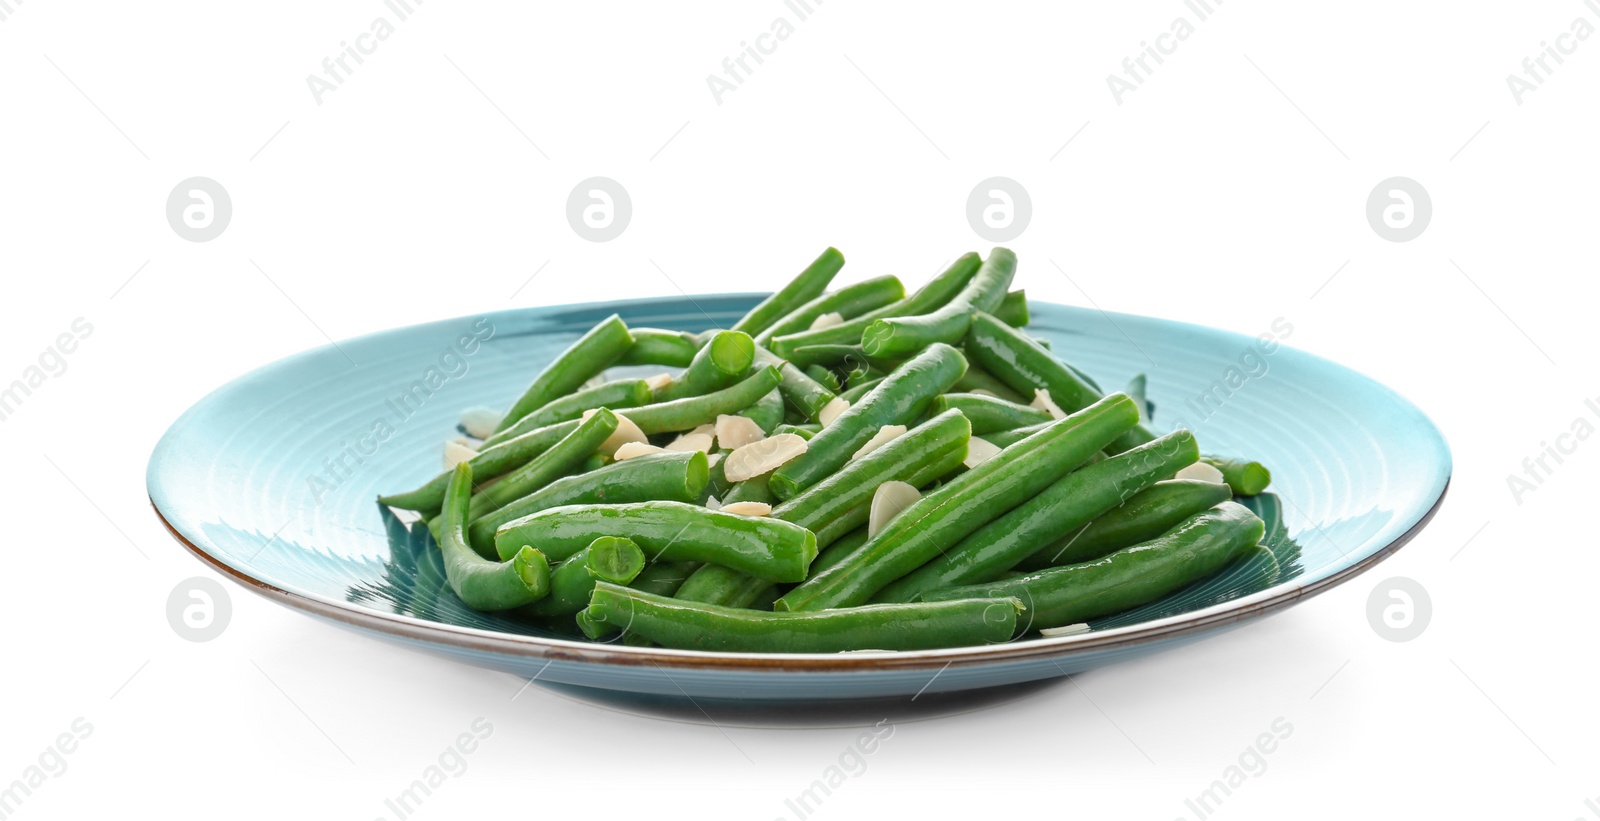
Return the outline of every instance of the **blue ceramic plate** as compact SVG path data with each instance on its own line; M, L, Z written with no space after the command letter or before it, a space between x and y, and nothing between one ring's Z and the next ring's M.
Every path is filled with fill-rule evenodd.
M755 295L729 295L516 310L387 331L296 355L245 375L204 398L180 418L161 439L148 466L148 491L154 507L178 540L205 562L254 592L342 626L450 658L556 683L656 695L738 699L835 700L957 691L1054 677L1173 646L1270 614L1352 577L1386 557L1420 530L1442 500L1452 470L1447 445L1429 420L1403 398L1362 375L1308 354L1226 332L1180 323L1035 303L1030 331L1111 390L1139 372L1147 372L1156 428L1190 426L1208 452L1248 455L1271 466L1272 491L1248 502L1269 523L1267 549L1195 587L1135 611L1094 622L1091 633L990 646L892 654L764 655L665 650L579 642L465 608L446 587L439 558L424 529L406 524L375 503L377 494L412 488L441 471L441 446L467 406L504 407L546 362L601 318L617 312L631 325L693 330L729 325L756 301Z

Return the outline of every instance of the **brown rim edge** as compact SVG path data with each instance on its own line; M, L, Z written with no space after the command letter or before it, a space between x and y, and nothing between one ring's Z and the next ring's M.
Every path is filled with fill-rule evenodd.
M979 647L878 654L744 654L634 647L509 634L455 626L324 601L273 586L224 564L177 531L151 500L152 509L172 537L206 564L247 589L279 604L341 623L423 643L444 644L478 652L581 663L635 667L650 665L684 669L727 669L755 672L853 673L880 670L928 670L996 662L1068 657L1074 654L1134 645L1179 637L1274 613L1340 584L1384 560L1413 539L1435 516L1447 495L1451 481L1449 477L1429 511L1396 539L1349 567L1310 584L1278 590L1271 588L1244 598L1185 614L1100 632Z

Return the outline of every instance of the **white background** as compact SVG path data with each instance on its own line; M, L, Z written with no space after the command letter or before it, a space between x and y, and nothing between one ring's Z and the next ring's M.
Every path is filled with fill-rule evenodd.
M671 723L577 705L502 674L446 663L329 628L232 587L233 621L220 639L196 645L174 635L163 612L173 586L206 571L163 532L144 499L144 462L165 425L206 392L247 369L325 342L394 326L520 305L770 287L831 243L851 259L840 282L891 272L916 282L959 251L981 247L963 212L976 181L1004 174L1030 190L1033 222L1013 246L1031 297L1194 321L1254 335L1282 315L1296 327L1289 343L1367 372L1416 401L1448 435L1457 472L1443 511L1420 537L1375 571L1282 615L1198 645L1082 675L1025 701L965 716L902 724L818 810L816 817L1031 814L1070 817L1195 818L1186 805L1281 716L1294 730L1215 817L1593 817L1584 799L1600 799L1594 708L1595 444L1582 443L1537 491L1514 500L1505 479L1586 411L1582 399L1598 395L1593 338L1600 35L1582 42L1519 106L1504 79L1580 17L1600 25L1600 12L1572 0L1497 6L1227 2L1119 105L1104 79L1187 10L1181 3L1027 5L825 4L719 105L704 79L787 10L780 2L562 5L427 2L319 105L304 79L387 10L380 2L92 3L11 0L0 30L0 382L16 378L79 316L94 326L67 364L0 425L9 536L0 575L5 631L0 786L19 776L80 716L94 731L14 813L21 819L157 812L165 816L394 818L385 805L480 716L494 732L415 817L652 815L701 818L794 818L784 805L844 753L856 730L758 730ZM617 241L578 239L563 214L568 190L593 174L621 180L633 197L633 222ZM168 227L164 201L179 179L215 178L233 197L233 221L216 241L191 244ZM1378 180L1413 177L1432 194L1433 221L1416 241L1391 244L1368 227L1364 202ZM1368 626L1366 599L1383 578L1413 577L1432 594L1432 623L1418 640L1392 644Z

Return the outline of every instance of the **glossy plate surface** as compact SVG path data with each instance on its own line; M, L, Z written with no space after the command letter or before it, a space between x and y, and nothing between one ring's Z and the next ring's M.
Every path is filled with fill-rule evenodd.
M1067 674L1195 639L1277 610L1356 575L1398 548L1425 524L1443 497L1452 469L1444 438L1421 412L1392 391L1351 370L1283 346L1266 355L1255 338L1173 322L1036 302L1030 331L1112 391L1136 373L1148 373L1157 430L1187 424L1210 453L1249 455L1269 465L1275 478L1270 493L1246 502L1267 520L1269 557L1261 553L1200 585L1138 610L1097 621L1088 634L981 647L890 654L753 655L647 649L576 641L465 608L444 585L441 561L427 536L374 503L378 493L410 489L441 470L441 448L465 407L505 407L543 365L605 315L618 312L631 326L694 330L731 324L758 299L747 294L524 309L392 330L301 353L242 376L204 398L175 422L156 447L147 472L148 491L155 509L181 543L224 575L273 600L357 630L440 655L549 682L648 694L734 699L821 700L901 696L1018 683ZM646 376L661 368L618 369Z

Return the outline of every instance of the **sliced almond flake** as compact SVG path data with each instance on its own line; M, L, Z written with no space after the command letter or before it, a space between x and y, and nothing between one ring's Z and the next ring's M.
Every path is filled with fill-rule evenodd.
M644 442L630 442L622 443L615 451L613 457L617 461L623 461L641 456L664 452L663 448Z
M709 454L707 462L709 468L713 468L724 458L725 454L719 452L715 453Z
M648 388L653 392L657 392L672 384L675 380L674 376L669 373L663 373L649 377L645 379Z
M713 437L707 433L692 432L681 434L666 446L665 450L675 452L688 452L692 451L709 452L713 444Z
M1214 466L1205 462L1195 462L1178 471L1172 478L1204 481L1219 484L1225 484L1225 478L1222 472Z
M1086 623L1077 623L1056 627L1040 629L1040 635L1047 637L1065 636L1079 634L1089 632L1091 627Z
M459 423L468 435L481 440L486 439L493 434L503 419L504 413L485 407L473 407L462 412Z
M770 472L806 452L807 446L806 440L796 434L784 433L745 445L731 452L724 462L724 477L731 482L738 482Z
M639 427L621 413L615 413L618 420L618 428L600 445L599 452L606 456L614 457L621 445L631 442L648 443L648 438ZM581 420L588 420L598 409L590 409L584 411L581 416Z
M921 494L914 486L902 481L889 481L878 486L874 493L869 510L868 537L873 537L896 516L908 507L922 498Z
M761 517L770 515L772 508L771 504L755 501L739 501L721 507L721 512L739 515Z
M1036 389L1033 401L1029 404L1032 408L1046 412L1054 420L1060 420L1068 415L1055 403L1047 389Z
M478 455L477 451L457 439L445 441L443 451L443 460L445 469L452 469L461 462L469 460Z
M837 312L829 312L817 316L812 322L809 327L810 330L817 330L844 323L844 319L841 313Z
M709 496L705 504L706 509L714 511L720 510L722 506L719 500L714 496Z
M714 426L716 441L722 448L735 449L765 438L765 434L757 423L747 417L731 415L719 415Z
M850 402L840 397L836 397L822 408L818 415L818 421L825 427L830 424L840 415L851 407Z
M858 449L852 456L851 460L859 459L907 432L907 427L903 425L887 425L879 428L878 432Z
M968 451L963 463L968 469L974 468L997 455L1001 452L1001 448L979 437L970 437L968 444Z
M708 423L697 426L688 433L706 434L704 435L715 436L716 427L714 423Z

